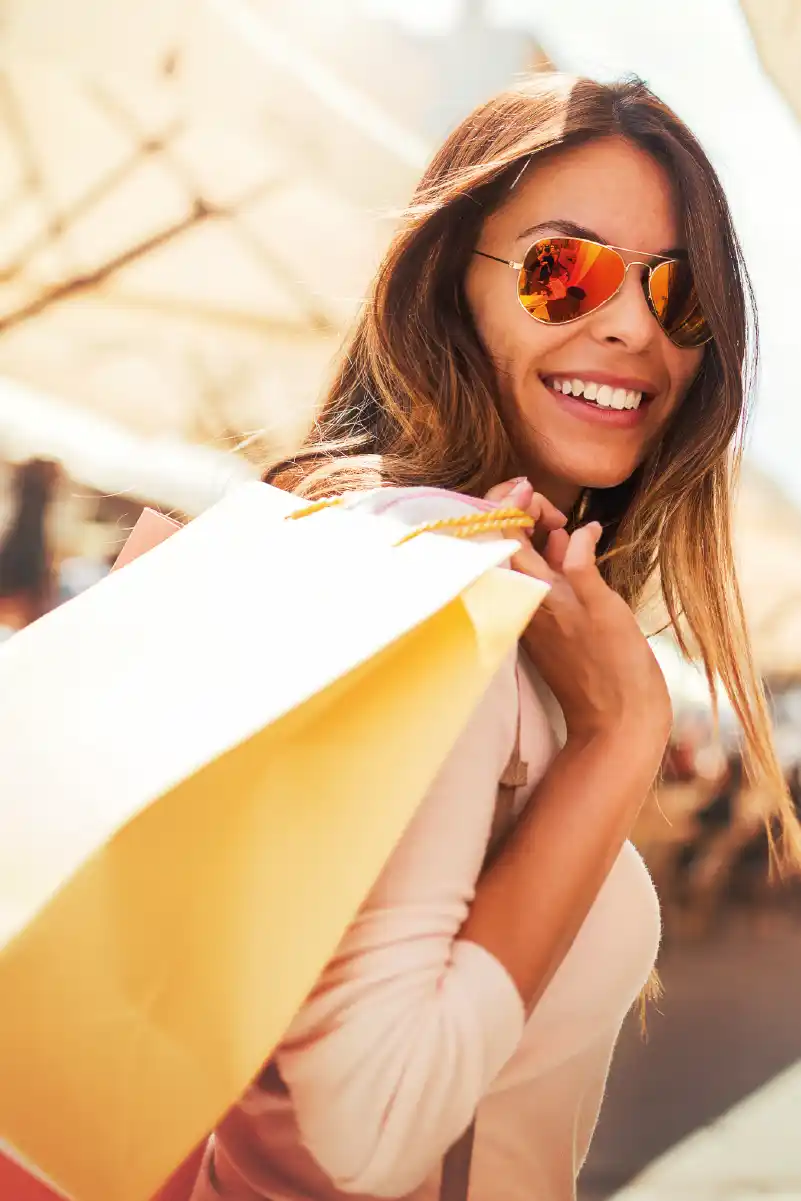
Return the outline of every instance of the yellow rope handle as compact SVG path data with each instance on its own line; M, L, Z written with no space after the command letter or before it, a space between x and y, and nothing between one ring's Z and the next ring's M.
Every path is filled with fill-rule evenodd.
M410 541L421 534L432 532L445 532L455 537L468 538L486 533L519 530L531 531L535 526L535 521L530 515L515 507L503 507L486 512L467 514L455 517L438 519L419 524L398 540L394 545L399 546ZM297 520L314 514L320 511L342 505L345 497L332 497L322 499L288 515L287 520Z
M319 511L344 504L344 497L332 497L322 499L292 513L287 516L286 520L297 520L311 515Z
M424 533L433 532L445 532L458 538L468 538L490 532L501 532L509 530L532 530L536 523L531 516L516 508L508 507L487 512L434 520L420 524L403 536L395 545L399 546Z

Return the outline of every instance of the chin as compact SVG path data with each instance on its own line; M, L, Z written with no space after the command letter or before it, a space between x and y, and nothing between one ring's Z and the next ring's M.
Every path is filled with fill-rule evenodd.
M562 479L566 485L583 489L609 489L617 487L627 481L637 469L639 463L630 461L618 464L601 461L597 456L584 462L571 463L567 471L563 465L561 470L554 472L555 477Z
M582 487L592 489L612 489L624 484L631 476L637 468L633 468L619 472L615 472L597 468L584 472Z

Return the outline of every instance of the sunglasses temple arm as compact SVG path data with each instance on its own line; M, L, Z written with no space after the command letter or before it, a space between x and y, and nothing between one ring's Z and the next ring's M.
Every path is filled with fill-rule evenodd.
M475 250L474 253L479 256L483 257L519 271L523 268L524 264L503 259L503 258L479 250Z

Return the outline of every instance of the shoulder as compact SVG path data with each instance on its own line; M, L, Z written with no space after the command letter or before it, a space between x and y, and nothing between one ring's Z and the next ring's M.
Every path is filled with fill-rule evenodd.
M502 772L515 743L520 723L522 739L532 763L531 779L537 780L565 736L563 716L557 702L521 649L509 657L491 684L451 757L451 766L472 761L474 748L480 747L483 755L489 754ZM345 496L346 507L377 516L384 516L409 527L466 515L491 512L496 506L489 501L434 487L387 487ZM502 536L495 531L478 537L494 540Z

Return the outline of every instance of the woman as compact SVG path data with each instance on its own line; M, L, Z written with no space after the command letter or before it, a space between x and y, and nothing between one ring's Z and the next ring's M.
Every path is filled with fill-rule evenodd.
M650 879L626 837L659 769L672 719L664 681L633 615L649 579L657 573L672 622L681 614L711 673L720 673L744 727L751 769L767 778L786 834L781 851L792 861L799 844L751 660L731 558L730 473L744 419L753 340L746 275L720 183L690 131L638 81L613 86L543 75L477 109L448 139L429 166L388 252L313 432L298 455L268 471L267 480L310 497L376 488L365 507L404 501L385 487L425 485L526 508L538 521L534 544L515 556L516 568L551 580L552 592L526 634L517 661L499 674L327 969L259 1081L222 1124L211 1145L194 1197L326 1201L346 1195L434 1201L443 1157L477 1115L470 1201L567 1201L587 1152L620 1024L652 970L659 936L658 908ZM509 834L489 860L499 792L511 797ZM436 494L412 492L413 520L445 512Z
M49 460L31 460L15 469L12 484L12 512L9 524L0 542L0 640L34 621L51 607L55 599L53 562L48 525L53 498L59 479L59 467Z

